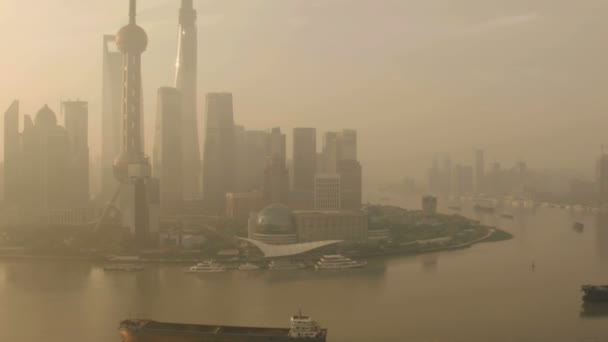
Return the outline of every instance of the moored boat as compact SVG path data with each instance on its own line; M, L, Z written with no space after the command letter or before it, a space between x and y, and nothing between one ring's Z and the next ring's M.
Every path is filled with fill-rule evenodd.
M208 341L219 342L295 342L299 341L310 342L326 342L328 330L323 328L318 323L307 316L299 314L291 317L291 328L253 327L229 326L170 323L160 322L149 320L123 320L119 326L119 332L124 342L188 342L199 341L204 342Z
M346 269L361 268L367 265L367 262L363 261L356 261L341 255L325 255L316 263L315 268L318 270L333 270Z
M586 302L604 302L608 303L608 285L583 285L580 289L584 292L583 299Z
M197 264L193 266L186 269L185 272L190 273L216 273L225 272L226 268L223 266L214 262L210 261L206 261Z

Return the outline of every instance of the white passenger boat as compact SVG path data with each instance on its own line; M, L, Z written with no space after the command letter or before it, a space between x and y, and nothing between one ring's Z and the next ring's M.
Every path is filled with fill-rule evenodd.
M363 261L356 261L341 255L325 255L316 263L315 268L318 270L335 270L346 269L361 268L367 265L367 262Z
M205 261L193 266L186 269L185 272L190 273L214 273L225 272L226 268L223 266L214 262L210 261Z

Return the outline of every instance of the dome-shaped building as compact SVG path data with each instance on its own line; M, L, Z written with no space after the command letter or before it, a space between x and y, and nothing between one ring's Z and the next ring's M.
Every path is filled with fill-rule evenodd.
M295 217L291 209L286 206L279 204L271 204L257 213L252 213L249 222L249 238L255 240L274 245L297 243L297 233Z
M45 105L44 107L39 110L35 117L35 126L40 127L53 127L57 126L57 119L56 114L47 106L49 105Z

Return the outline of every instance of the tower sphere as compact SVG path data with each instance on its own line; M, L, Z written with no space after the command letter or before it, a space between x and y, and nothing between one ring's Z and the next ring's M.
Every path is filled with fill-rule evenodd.
M127 25L120 29L116 36L116 43L119 50L123 53L134 53L139 54L143 53L146 49L148 44L148 37L145 31L139 26L133 23Z

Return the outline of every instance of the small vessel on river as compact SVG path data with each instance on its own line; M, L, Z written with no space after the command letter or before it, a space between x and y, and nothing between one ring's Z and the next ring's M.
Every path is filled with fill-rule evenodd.
M367 262L363 261L356 261L341 255L325 255L316 263L315 268L318 270L335 270L346 269L361 268L367 265Z
M186 269L185 272L190 273L216 273L225 272L227 269L223 266L212 261L206 261L197 264L193 266Z
M170 323L147 320L135 319L123 320L119 326L119 332L124 342L246 342L266 342L270 341L277 342L326 342L328 331L311 318L300 314L292 316L290 328L256 327L228 326Z
M584 292L583 299L586 302L603 302L608 303L608 285L583 285L580 289Z

